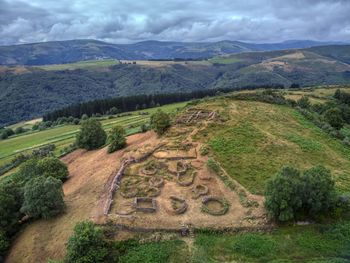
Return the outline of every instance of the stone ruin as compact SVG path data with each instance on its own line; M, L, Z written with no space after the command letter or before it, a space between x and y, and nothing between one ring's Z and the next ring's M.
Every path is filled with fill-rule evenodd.
M134 200L134 201L133 205L136 211L141 212L152 213L156 212L157 206L156 200L154 198L142 197L136 197Z

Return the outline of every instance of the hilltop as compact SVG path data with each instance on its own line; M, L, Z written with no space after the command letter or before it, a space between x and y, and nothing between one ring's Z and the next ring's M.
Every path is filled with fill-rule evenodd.
M127 148L112 154L107 154L107 148L89 151L79 149L62 158L69 168L70 176L63 186L67 208L65 213L53 219L35 221L26 226L15 240L8 255L7 262L46 262L49 258L59 260L65 255L65 243L72 232L75 223L87 219L92 220L108 234L108 241L114 243L122 262L138 262L144 260L146 254L150 262L205 262L210 257L214 262L227 261L257 262L292 261L312 262L348 262L340 259L349 256L348 246L350 242L347 219L336 221L324 220L324 223L301 226L276 225L267 220L263 204L265 183L285 165L291 165L299 169L307 169L320 163L331 171L338 193L347 193L350 179L350 147L318 126L302 114L301 109L277 102L282 96L295 102L304 96L310 98L310 106L334 101L333 95L337 88L316 89L260 91L245 91L194 101L186 104L165 106L172 115L172 127L161 137L151 131L128 137ZM111 207L106 215L104 209L111 183L126 160L134 160L125 170ZM156 199L157 205L154 213L147 213L142 210L134 210L134 196L144 195ZM202 198L197 198L194 186L198 185L212 196L221 197L219 204L214 202L205 210L201 209ZM129 116L122 116L107 120L99 117L105 128L116 123L128 124L141 117L135 112ZM73 129L68 124L46 131L38 131L37 135L65 136L68 131L61 128ZM183 238L178 234L184 226L191 230L189 237ZM268 103L259 101L259 94L269 94L266 99L277 99ZM174 195L179 198L175 204L169 201ZM184 201L188 205L184 211L177 210L182 207ZM136 126L146 121L147 115ZM342 91L348 92L349 88L343 87ZM344 129L349 130L349 125L345 124ZM154 209L145 203L146 208Z

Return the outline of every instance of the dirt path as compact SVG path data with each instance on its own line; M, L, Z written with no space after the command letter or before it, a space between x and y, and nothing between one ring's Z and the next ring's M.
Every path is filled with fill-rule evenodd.
M123 150L108 155L105 148L93 151L78 150L66 156L62 159L68 166L70 174L70 178L64 183L63 188L65 195L65 201L67 206L66 213L58 217L51 220L39 220L32 223L25 227L14 242L5 263L34 263L47 262L48 259L61 259L65 253L65 244L71 234L76 223L85 220L93 218L98 208L98 203L103 192L104 186L110 177L120 165L121 158L130 151L137 147L150 141L155 140L156 136L152 131L146 133L133 135L127 138L128 147Z

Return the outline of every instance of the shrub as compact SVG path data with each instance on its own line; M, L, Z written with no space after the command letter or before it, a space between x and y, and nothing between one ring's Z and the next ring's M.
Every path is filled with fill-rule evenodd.
M65 180L68 176L69 174L67 166L61 161L58 158L54 157L46 157L45 159L39 160L37 165L41 175L45 175L43 176L48 177L50 176L57 179L61 180Z
M344 124L344 120L342 119L342 115L340 110L337 108L331 108L325 112L324 116L326 120L330 125L338 130L342 128Z
M89 118L87 114L83 114L81 117L81 120L88 120Z
M164 134L166 130L170 127L170 118L168 114L160 110L159 110L151 116L151 125L158 135L160 135Z
M121 126L116 126L112 128L108 137L108 141L110 145L108 147L108 153L111 153L123 148L126 144L126 140L125 136L126 134L125 129Z
M89 221L85 221L77 224L74 229L74 234L69 238L67 247L67 251L66 262L71 263L90 263L105 262L108 252L107 245L103 237L103 234L100 228L95 227L93 223Z
M266 186L265 197L266 198L265 205L268 213L270 217L274 218L280 221L287 221L295 218L297 212L302 206L301 185L302 187L300 172L292 167L284 167L276 176L268 181Z
M24 200L21 212L35 218L51 218L60 213L64 210L65 206L63 198L62 182L59 180L52 177L44 177L41 176L34 178L27 182L24 188Z
M297 101L297 105L302 108L306 109L310 107L310 102L308 97L304 96Z
M212 159L208 159L207 164L208 168L218 174L220 173L220 166Z
M100 123L96 120L92 119L88 119L88 120L82 122L81 131L78 133L76 141L78 147L83 148L89 150L96 149L104 145L106 141L107 136Z
M20 134L25 132L26 130L22 127L17 127L14 132L16 133L14 134Z

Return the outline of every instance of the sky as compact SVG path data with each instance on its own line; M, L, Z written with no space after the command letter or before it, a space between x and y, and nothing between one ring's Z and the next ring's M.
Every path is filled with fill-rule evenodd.
M323 41L337 41L350 42L350 0L199 0L52 0L0 0L0 45L6 45L37 42L76 39L96 39L113 43L131 43L147 40L199 42L227 40L235 40L249 42L266 43L305 39Z

